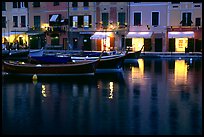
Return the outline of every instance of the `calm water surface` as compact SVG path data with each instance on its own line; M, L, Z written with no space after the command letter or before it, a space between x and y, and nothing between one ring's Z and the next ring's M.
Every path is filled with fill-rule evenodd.
M4 75L2 81L2 130L3 134L57 134L61 135L78 134L112 134L155 135L159 134L166 135L198 135L202 134L202 59L193 60L157 59L139 59L136 63L126 64L121 72L107 73L99 73L94 76L75 76L47 77L38 77L38 81L32 81L32 77Z

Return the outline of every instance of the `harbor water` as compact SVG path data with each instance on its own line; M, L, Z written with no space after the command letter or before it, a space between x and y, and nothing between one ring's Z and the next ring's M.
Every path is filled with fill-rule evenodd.
M101 72L94 75L74 76L38 76L34 81L31 76L16 76L2 73L2 133L8 135L90 135L202 135L202 59L187 58L187 59L150 59L139 59L131 63L125 63L121 71L107 72Z

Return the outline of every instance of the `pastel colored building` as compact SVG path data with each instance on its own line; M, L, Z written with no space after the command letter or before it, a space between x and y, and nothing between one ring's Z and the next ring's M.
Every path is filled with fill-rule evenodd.
M35 48L39 48L45 46L51 48L58 47L61 49L67 49L67 37L68 13L68 3L66 2L29 2L29 19L30 25L29 23L30 29L30 39L31 47Z
M20 46L23 46L25 44L27 44L28 38L26 33L28 30L27 26L28 24L28 2L2 2L2 43L6 43L8 47L8 44L12 44L16 42L18 42Z
M70 22L68 32L69 47L70 49L79 50L83 49L84 50L95 50L95 48L94 44L91 40L90 38L94 33L96 26L95 24L96 20L96 2L67 2L69 3L68 14Z
M167 27L168 35L168 51L177 52L198 52L202 51L202 3L200 2L169 2L168 5L168 14L167 23L168 29Z
M168 3L166 2L130 2L129 5L129 31L127 35L126 36L126 45L134 51L137 51L141 49L144 44L144 48L143 51L150 51L159 52L166 51L166 40L167 34L166 36L167 22L167 11Z
M90 38L95 42L96 48L96 50L120 50L123 48L125 48L124 38L128 30L128 25L127 27L128 21L128 2L97 2L96 9L96 31L92 37Z

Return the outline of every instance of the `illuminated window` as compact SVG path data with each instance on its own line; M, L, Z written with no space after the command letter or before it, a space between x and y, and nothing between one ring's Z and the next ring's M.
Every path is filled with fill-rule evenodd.
M84 27L89 27L89 16L84 16Z
M73 16L73 28L77 28L78 24L78 16Z
M186 47L187 47L188 43L188 38L176 38L175 41L175 48L176 46L175 51L178 52L184 52Z

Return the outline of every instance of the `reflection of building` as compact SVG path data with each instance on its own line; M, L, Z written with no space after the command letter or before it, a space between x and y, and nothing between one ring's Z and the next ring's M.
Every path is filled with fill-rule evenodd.
M27 43L28 39L26 32L27 32L28 28L27 29L28 19L28 2L2 2L2 43L13 43L17 41L20 45L21 46L26 43Z
M186 62L184 61L186 60L176 60L175 63L175 68L174 72L175 78L174 77L175 84L186 84L187 80L187 68L188 66Z
M167 7L168 3L166 2L130 2L129 4L130 14L129 19L130 17L130 21L129 26L130 24L129 32L126 37L127 37L126 41L126 45L132 47L133 51L137 51L140 50L143 45L145 45L143 50L146 51L153 51L160 52L165 51L166 45L166 31L167 19L166 21L167 15Z
M202 3L196 2L175 2L173 3L169 2L168 9L168 23L167 21L168 30L167 28L169 41L168 51L183 52L187 49L184 48L189 48L186 50L193 52L193 51L197 51L197 52L202 50Z

